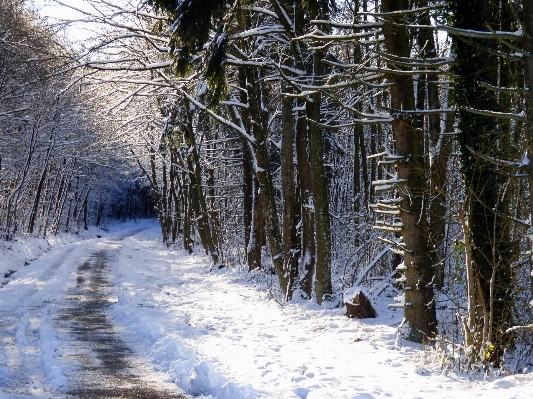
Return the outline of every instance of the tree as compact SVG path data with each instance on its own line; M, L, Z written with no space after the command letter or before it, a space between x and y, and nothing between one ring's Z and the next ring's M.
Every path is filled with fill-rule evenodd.
M390 16L384 28L385 46L391 59L387 79L394 84L390 87L390 108L395 116L391 126L395 139L397 177L388 183L398 184L400 196L397 209L400 215L404 257L405 317L409 330L407 339L418 342L431 338L436 332L436 317L432 283L433 276L432 261L429 250L428 230L425 205L426 190L424 141L423 132L414 125L413 116L407 113L416 111L413 81L411 73L402 73L401 63L409 59L411 55L410 40L407 28L401 23L404 16L400 13L408 11L408 1L382 1L383 13L400 14L400 19ZM395 60L401 61L394 69Z
M480 37L465 38L458 35L454 42L454 51L457 61L454 71L457 76L455 86L455 100L459 110L459 128L461 132L458 138L461 146L462 160L462 173L466 190L465 215L465 239L468 243L467 265L469 290L469 316L467 326L467 344L475 345L477 351L486 360L498 362L505 347L510 346L509 337L504 332L513 323L513 278L512 265L516 257L510 238L510 222L505 216L504 205L508 178L498 171L498 159L504 159L509 155L505 145L506 137L498 118L500 107L497 93L488 86L498 87L498 60L496 43L488 32L487 26L498 25L499 2L487 0L450 2L454 15L454 28L480 32Z

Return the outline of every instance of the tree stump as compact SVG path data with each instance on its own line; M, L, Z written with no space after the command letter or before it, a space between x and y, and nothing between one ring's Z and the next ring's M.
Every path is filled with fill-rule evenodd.
M367 318L375 318L377 314L370 300L368 299L369 295L363 287L353 287L344 292L344 300L347 310L346 315L351 318L356 318L360 319Z

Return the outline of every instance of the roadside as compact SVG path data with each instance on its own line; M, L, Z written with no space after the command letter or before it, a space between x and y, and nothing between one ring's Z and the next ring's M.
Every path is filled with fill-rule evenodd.
M387 309L394 299L384 297L376 306L379 318L360 320L346 318L343 309L325 309L307 301L279 303L269 298L268 291L259 286L254 276L243 271L222 269L211 272L208 259L178 251L171 251L157 243L158 227L125 239L117 255L120 260L112 278L116 302L112 307L115 322L129 339L138 343L138 351L150 352L156 369L166 373L169 379L191 394L220 399L244 399L259 398L272 399L379 398L481 398L495 390L504 389L497 394L507 398L529 398L533 389L533 375L493 377L457 375L442 369L438 359L422 346L398 340L398 326L402 318L402 311Z

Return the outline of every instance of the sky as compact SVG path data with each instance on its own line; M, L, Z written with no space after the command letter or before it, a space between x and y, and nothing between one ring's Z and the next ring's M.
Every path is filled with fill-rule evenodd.
M87 40L94 35L94 25L78 22L72 22L66 28L63 26L63 22L69 20L74 21L84 18L83 14L65 5L67 5L81 9L88 8L87 2L83 0L60 0L64 5L59 4L53 0L31 0L35 7L43 17L47 18L50 23L55 26L68 37L69 40L75 42L81 42Z

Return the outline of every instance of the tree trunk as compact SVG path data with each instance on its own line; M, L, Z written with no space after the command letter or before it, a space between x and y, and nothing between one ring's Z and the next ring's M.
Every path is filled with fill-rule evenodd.
M102 199L103 198L100 198L97 210L96 225L98 227L101 225L104 208L104 203Z
M395 116L392 129L396 144L396 152L404 158L397 165L397 175L400 182L400 207L401 231L405 248L404 263L405 269L405 316L409 329L407 339L414 342L421 342L435 334L437 325L432 283L433 272L431 267L432 261L428 248L427 223L424 207L426 192L424 141L423 133L416 129L401 110L415 110L415 100L412 76L391 74L387 78L393 85L390 89L391 107ZM410 40L407 28L392 24L399 21L393 18L384 27L386 51L393 56L410 57ZM384 13L406 10L409 5L407 0L384 0L382 4Z
M37 213L39 205L43 187L46 179L48 167L47 169L46 165L43 169L35 195L32 208L30 215L27 232L30 234L33 234Z
M161 193L159 189L159 185L157 181L156 165L155 158L155 151L151 145L150 148L150 167L151 175L149 175L142 165L138 159L137 160L138 165L144 173L148 178L152 187L156 200L158 211L158 217L162 233L162 241L166 244L168 240L167 233L165 226L164 211L164 207L162 201ZM132 149L131 152L135 155Z
M442 289L444 282L444 267L446 252L445 238L446 226L446 184L448 172L447 165L451 152L452 139L448 136L441 135L441 115L434 113L427 116L419 115L417 127L425 130L427 139L425 154L426 158L425 164L429 166L429 194L428 213L429 243L432 255L433 281L433 286L438 289ZM422 110L427 109L431 110L440 108L438 74L420 74L417 86L417 102L416 109ZM419 54L424 59L429 59L437 57L436 47L434 37L434 30L421 29L416 32ZM422 13L418 17L417 23L421 25L430 26L431 22L429 13ZM452 114L448 114L446 120L446 132L452 132L454 118ZM416 6L421 8L429 6L428 0L417 0ZM434 154L430 157L430 149Z
M241 137L242 148L243 168L243 215L245 239L245 249L247 262L249 271L261 268L261 249L263 229L262 219L262 204L258 198L259 194L258 190L259 186L255 170L255 160L252 147L248 139ZM238 72L240 91L240 101L243 105L248 103L247 85L246 70L241 67ZM250 127L250 113L248 108L245 108L240 111L240 116L242 125L249 134L253 134Z
M493 111L499 111L498 97L496 93L479 85L479 81L498 86L498 57L483 50L497 48L494 40L472 39L473 47L462 40L456 40L455 47L457 61L454 67L457 78L455 89L457 105L461 108L459 126L462 133L458 138L461 146L462 160L462 173L467 191L466 208L471 225L465 235L470 241L472 249L472 271L473 277L472 288L477 292L468 294L470 298L475 298L475 325L470 325L469 329L475 332L477 351L482 352L489 343L493 349L482 353L484 360L498 363L505 347L510 347L511 335L502 333L512 325L513 290L512 263L515 255L508 239L509 222L500 216L506 212L500 190L506 183L507 177L495 172L499 167L490 159L500 159L506 157L502 152L502 145L505 141L498 120L494 117L470 112L463 107ZM497 21L499 3L488 0L474 0L455 4L455 27L463 29L486 30L485 24Z
M282 99L282 136L281 159L281 171L282 191L284 208L283 209L283 242L284 264L284 274L288 277L287 286L283 287L285 291L285 299L288 300L292 299L293 292L298 287L299 267L298 269L300 248L297 241L296 198L294 156L293 148L294 144L293 98L284 96ZM289 87L285 87L286 92Z
M526 121L524 125L525 136L526 140L527 162L526 168L528 176L529 208L529 220L530 226L529 230L533 232L533 54L533 3L529 1L525 1L523 5L523 24L524 34L522 38L522 45L525 52L528 53L523 55L524 73L524 86L526 90L525 98L526 112ZM530 261L531 275L531 294L533 297L533 268Z
M220 258L222 258L222 254L220 252L220 247L221 241L220 234L220 230L219 213L216 206L215 195L215 184L214 169L209 167L208 171L208 189L210 209L210 220L212 236L214 247L218 249Z
M178 231L179 211L179 202L177 194L177 190L176 185L179 185L179 179L177 171L177 160L176 151L173 147L169 149L170 159L169 179L170 187L170 191L169 206L171 214L171 240L172 244L176 243Z
M164 243L168 246L170 245L170 225L168 193L168 178L167 173L166 158L164 153L159 155L163 156L162 157L161 174L161 184L160 205L161 209L160 212L161 214L160 219L162 223L161 229L164 230L164 235L163 239Z
M183 216L183 243L184 249L188 251L189 255L193 253L193 250L191 234L191 225L193 216L191 189L189 184L186 184L188 174L184 172L182 174L182 199L184 215Z
M267 235L271 251L272 259L281 288L285 288L287 279L284 274L283 263L283 255L282 234L279 226L278 215L268 153L267 112L263 107L262 91L256 71L250 68L246 69L247 80L248 100L250 111L252 129L256 142L254 146L256 163L255 167L261 195L267 230Z
M202 177L200 160L193 129L192 119L189 102L185 99L183 99L185 108L187 110L186 137L190 149L188 159L192 168L191 178L194 177L195 184L193 188L196 192L198 216L197 220L199 232L199 234L201 229L205 242L205 246L215 266L219 264L219 258L218 249L213 241L212 226L210 226L209 216L204 192L202 186Z
M296 145L298 173L300 208L302 225L301 230L302 263L300 277L300 289L306 294L308 299L312 299L312 293L315 269L316 257L314 214L312 207L312 187L310 166L308 158L308 140L306 115L304 111L298 111L296 126ZM306 103L299 101L298 106L299 110Z
M321 304L323 300L329 300L333 292L331 278L331 232L329 208L329 184L324 165L324 154L322 130L319 125L321 118L321 93L317 91L312 97L312 101L307 103L308 115L310 121L309 126L309 148L314 212L315 216L316 258L315 287L315 292L317 303ZM314 72L314 84L319 85L321 81L321 77L323 70L321 63L323 54L316 49L313 56Z
M531 230L533 228L533 55L524 54L523 59L525 87L526 91L525 97L526 111L525 133L526 139L526 145L528 160L527 167L528 175L529 197L529 209ZM529 1L523 1L523 33L522 43L524 51L529 54L533 54L533 2Z

